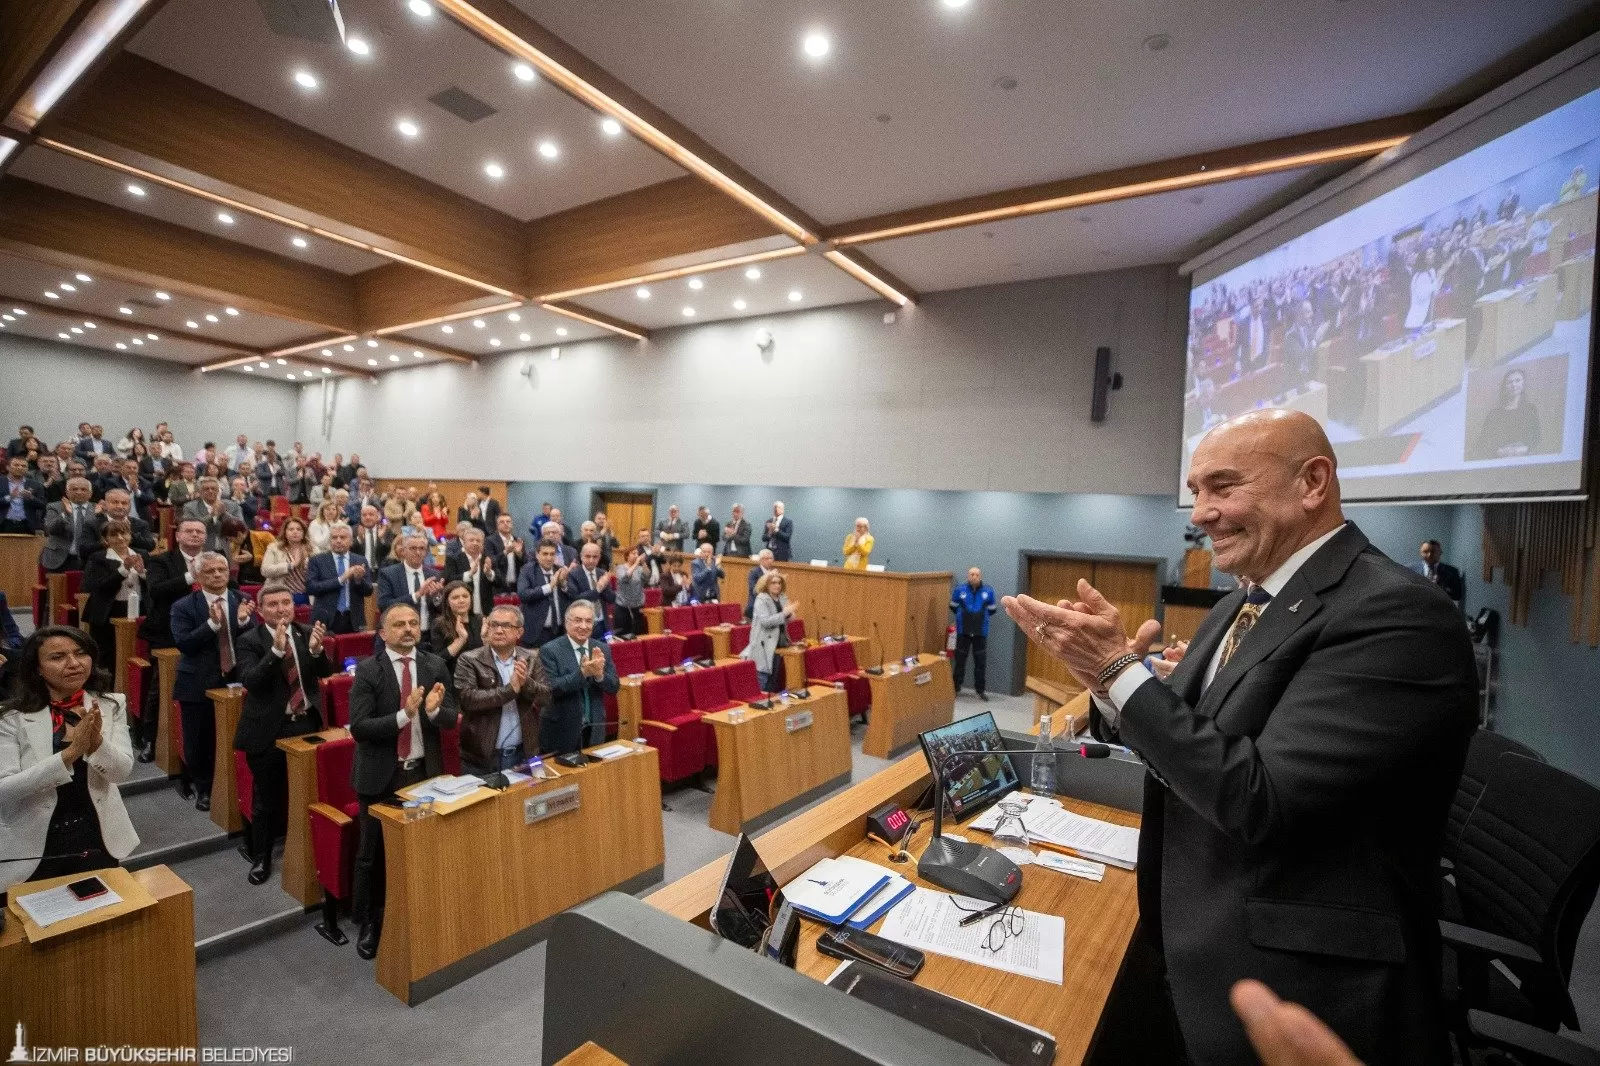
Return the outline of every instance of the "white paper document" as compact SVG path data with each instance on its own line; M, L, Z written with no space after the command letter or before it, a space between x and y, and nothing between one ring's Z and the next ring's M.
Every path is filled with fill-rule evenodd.
M62 921L122 902L122 897L108 887L104 893L86 900L78 900L65 884L55 888L15 898L17 903L37 926L44 928Z
M1024 826L1031 840L1071 849L1086 858L1132 870L1136 867L1139 830L1079 815L1065 809L1056 800L1030 795L1006 797L1006 802L1017 800L1025 803L1027 808L1022 817ZM992 833L1001 816L1000 804L996 804L969 824L968 828Z
M466 775L458 778L444 777L425 782L409 792L410 798L420 801L430 799L439 804L448 804L472 795L484 786L482 780L474 776Z
M638 750L637 746L629 743L613 743L602 747L594 749L592 754L603 760L611 760L634 752Z
M918 887L890 911L878 935L921 950L1060 985L1063 981L1065 922L1064 917L1023 910L1021 933L1006 937L998 953L984 946L995 918L987 918L962 928L959 920L990 905L984 902Z

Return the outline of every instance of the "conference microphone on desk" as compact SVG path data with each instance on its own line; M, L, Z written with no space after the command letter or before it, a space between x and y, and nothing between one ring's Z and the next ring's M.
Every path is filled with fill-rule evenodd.
M878 630L878 625L874 619L872 623L874 640L877 645L879 652L878 662L876 666L866 668L865 672L875 676L882 675L884 671L883 666L883 645Z

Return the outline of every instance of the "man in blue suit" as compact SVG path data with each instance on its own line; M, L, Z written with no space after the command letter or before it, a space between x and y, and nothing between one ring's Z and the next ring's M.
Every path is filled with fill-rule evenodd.
M600 568L601 556L599 545L595 543L584 544L580 559L580 565L569 572L567 590L570 598L589 602L594 609L596 623L602 636L607 630L605 610L607 604L615 604L615 588L611 575Z
M197 566L199 589L175 601L171 610L171 627L174 643L180 653L173 693L181 708L184 766L176 788L184 799L195 798L197 810L210 810L216 739L214 709L206 690L222 686L235 679L237 638L253 626L254 604L229 587L230 569L227 557L214 551L201 554Z
M551 691L550 702L540 714L540 753L564 754L601 742L606 734L604 694L618 692L619 681L608 647L604 641L591 639L595 622L594 606L587 599L570 602L564 613L565 633L541 647L540 655Z
M775 501L773 517L766 522L763 538L764 545L771 550L775 560L780 562L789 561L792 557L791 542L793 530L793 522L785 514L785 504L781 501Z
M535 564L522 567L517 580L517 591L524 618L523 646L538 648L559 634L564 607L573 600L568 588L569 570L558 563L556 545L548 541L540 541L535 556Z
M312 622L321 622L328 632L336 634L356 632L364 628L365 620L364 602L372 589L371 567L366 557L351 551L352 533L349 526L341 523L330 529L330 551L312 557L307 565L306 591L312 598Z
M395 603L408 603L419 612L423 633L427 633L442 606L443 578L427 557L427 539L422 534L408 534L403 537L397 547L398 561L379 570L377 583L378 609L380 615Z

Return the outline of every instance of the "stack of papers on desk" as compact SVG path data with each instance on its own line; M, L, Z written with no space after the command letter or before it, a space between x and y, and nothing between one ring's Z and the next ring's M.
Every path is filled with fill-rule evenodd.
M593 750L591 754L603 760L610 760L638 751L637 745L627 743L617 742Z
M1057 799L1031 795L1007 796L1006 801L1018 800L1026 803L1023 824L1031 840L1068 849L1085 858L1131 870L1136 867L1139 830L1079 815L1064 809ZM1002 812L997 803L967 826L990 833L997 827Z
M79 900L65 884L50 889L16 897L15 902L37 926L42 929L63 921L123 902L123 898L109 887L101 894L85 900Z
M990 951L984 942L994 943L990 930L995 918L986 918L964 927L959 922L970 914L990 907L990 903L918 887L890 912L878 934L887 939L928 952L1059 985L1063 983L1065 920L1062 916L1021 910L1021 932L1005 937L1000 951Z
M410 790L410 797L419 800L431 799L440 804L447 804L464 798L471 795L484 785L482 779L471 775L452 776L446 775L423 783Z
M832 925L843 923L865 907L871 900L880 909L893 904L893 900L886 901L876 898L895 875L887 869L869 861L849 856L822 859L799 877L783 887L784 896L798 911Z

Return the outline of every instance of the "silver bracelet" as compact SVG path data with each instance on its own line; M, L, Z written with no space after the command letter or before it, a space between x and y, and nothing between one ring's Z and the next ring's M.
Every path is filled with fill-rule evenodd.
M1106 688L1109 682L1129 666L1141 661L1142 657L1135 653L1127 653L1117 658L1097 675L1097 684L1101 689Z

